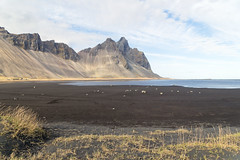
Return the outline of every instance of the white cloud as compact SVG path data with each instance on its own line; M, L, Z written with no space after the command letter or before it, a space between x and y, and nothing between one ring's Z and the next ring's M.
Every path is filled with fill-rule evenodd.
M153 63L152 64L152 69L156 71L162 75L160 76L172 78L193 79L207 79L211 78L222 79L222 78L229 79L239 79L240 70L235 69L239 67L239 60L229 61L221 59L211 58L213 59L195 58L180 56L175 56L164 53L158 54L160 53L146 53L146 54Z

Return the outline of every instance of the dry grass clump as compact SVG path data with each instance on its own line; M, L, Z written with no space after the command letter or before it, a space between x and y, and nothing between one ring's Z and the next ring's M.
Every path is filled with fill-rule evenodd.
M44 143L44 141L47 137L47 133L46 132L43 128L43 124L38 118L37 114L35 113L31 110L24 107L15 107L17 108L9 107L1 107L0 110L0 155L0 159L7 159L7 158L3 156L8 156L12 154L11 158L9 159L17 159L21 155L27 154L28 155L32 153L34 149L40 146L40 145Z
M3 134L11 136L11 138L23 139L30 138L34 138L43 139L45 135L45 131L43 129L42 123L38 118L37 114L35 113L30 109L28 109L24 107L18 107L14 108L10 107L2 107L0 110L0 123L4 126L1 132L2 136Z
M182 128L175 130L168 130L164 131L160 130L156 130L152 132L149 133L152 135L159 135L172 134L176 134L174 133L181 134L192 134L192 132L186 129Z

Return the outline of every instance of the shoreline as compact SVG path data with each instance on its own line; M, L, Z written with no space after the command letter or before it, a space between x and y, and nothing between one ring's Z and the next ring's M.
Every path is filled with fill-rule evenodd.
M25 79L27 78L22 79L18 79L14 80L15 79L11 79L5 78L7 79L1 79L0 77L0 82L35 82L40 81L53 82L57 81L55 82L62 81L121 81L130 80L128 81L133 80L169 80L172 78L71 78L55 79Z

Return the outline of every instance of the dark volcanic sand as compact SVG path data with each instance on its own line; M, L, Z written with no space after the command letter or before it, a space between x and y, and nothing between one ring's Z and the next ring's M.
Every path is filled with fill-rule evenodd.
M5 83L0 84L0 102L6 106L10 105L12 106L23 105L35 110L42 118L46 117L47 122L71 122L79 124L85 123L90 124L113 125L131 126L134 125L154 125L168 127L174 127L194 125L202 123L207 124L220 124L234 126L240 126L240 89L198 89L179 87L123 86L96 86L86 87L59 85L57 82L50 82L44 83L32 82L18 83ZM142 93L143 89L147 93ZM160 92L164 93L161 96Z

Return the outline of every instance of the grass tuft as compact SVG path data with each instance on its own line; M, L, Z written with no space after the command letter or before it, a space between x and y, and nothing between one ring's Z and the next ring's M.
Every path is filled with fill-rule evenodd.
M3 126L3 128L1 132L1 135L8 135L12 137L10 138L15 138L21 140L23 140L29 138L34 138L43 139L46 135L46 133L43 128L43 124L39 119L36 113L35 113L30 109L23 107L15 107L17 108L9 107L4 107L0 109L0 122Z
M7 159L3 157L6 156L11 156L10 160L11 159L14 159L19 157L19 155L23 155L23 154L31 152L37 147L44 143L44 142L47 138L47 132L44 130L42 121L40 121L36 113L29 109L24 107L15 107L17 108L9 107L1 107L0 110L0 153L2 156L0 155L0 159Z

